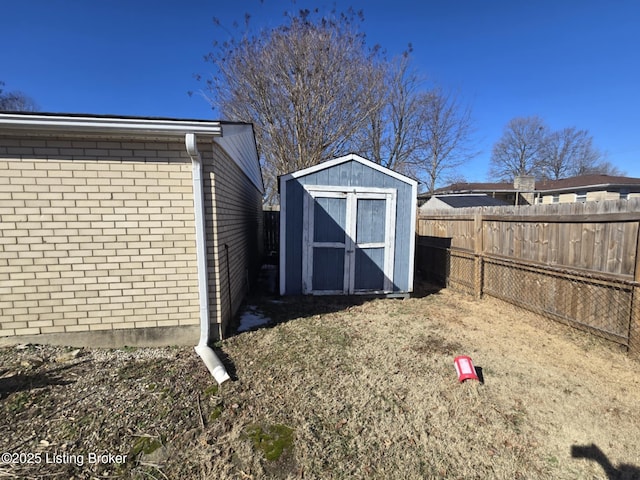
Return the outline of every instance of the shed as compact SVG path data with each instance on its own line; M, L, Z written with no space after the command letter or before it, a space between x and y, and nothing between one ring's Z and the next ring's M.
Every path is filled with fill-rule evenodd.
M0 112L0 344L12 342L102 346L204 344L224 336L228 323L243 301L251 271L259 268L261 246L263 185L253 129L250 124L203 120L93 115Z
M280 293L284 295L307 294L360 294L364 293L407 294L413 290L417 181L381 166L354 153L279 177L281 207L280 242Z

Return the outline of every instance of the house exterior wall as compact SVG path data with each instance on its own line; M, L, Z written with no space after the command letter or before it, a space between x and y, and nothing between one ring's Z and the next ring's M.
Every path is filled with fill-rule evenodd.
M586 201L599 201L616 200L620 199L620 191L615 191L600 190L598 191L586 191ZM558 203L573 203L577 201L577 196L579 192L585 190L577 190L573 192L557 194L559 199ZM554 194L541 195L541 204L550 204L554 203ZM628 198L640 197L640 193L633 192L628 194Z
M576 194L572 192L573 193L564 193L559 195L559 203L568 203L575 202L576 200Z
M617 191L593 191L591 192L587 192L587 201L597 201L614 200L618 200L620 197L620 193ZM577 201L577 194L574 194L573 201Z
M108 331L145 328L194 326L199 323L193 204L190 161L181 142L89 139L50 137L12 137L0 137L0 337L29 335Z
M205 210L207 226L208 252L213 258L213 265L209 265L211 316L216 322L214 334L218 338L223 338L232 320L248 291L249 285L256 279L259 272L262 252L262 194L231 158L217 144L210 147L200 147L200 151L210 157L212 161L205 161Z
M286 237L285 266L285 293L294 295L302 293L302 275L303 211L304 185L359 187L394 188L397 192L394 256L394 291L407 292L413 289L408 280L413 260L411 252L412 223L416 221L411 215L416 200L411 185L357 161L352 160L286 181L286 218L285 233Z

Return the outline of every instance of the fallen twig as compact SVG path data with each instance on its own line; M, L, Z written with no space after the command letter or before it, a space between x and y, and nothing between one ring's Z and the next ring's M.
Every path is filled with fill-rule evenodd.
M204 419L201 408L200 396L198 392L196 392L196 397L199 415L199 416L201 427L204 431L205 427Z

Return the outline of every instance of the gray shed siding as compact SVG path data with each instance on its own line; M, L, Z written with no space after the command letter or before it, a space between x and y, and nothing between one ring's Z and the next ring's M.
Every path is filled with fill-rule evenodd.
M304 190L302 185L316 185L340 187L359 187L392 188L397 190L393 286L394 292L408 292L413 290L409 276L413 269L412 244L415 218L411 215L415 201L412 185L355 160L352 160L286 181L285 195L286 215L285 233L286 237L285 264L285 290L287 294L302 294L303 220ZM361 222L375 220L364 212L358 212L358 224L360 229ZM364 229L362 234L372 236L375 229L381 227L373 222L368 233ZM359 271L355 275L366 276L368 272Z

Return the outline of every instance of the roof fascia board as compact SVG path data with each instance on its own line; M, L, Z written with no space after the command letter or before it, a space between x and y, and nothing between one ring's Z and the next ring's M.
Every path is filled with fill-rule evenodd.
M67 130L101 133L136 133L162 135L182 135L189 133L218 136L222 134L221 122L204 121L200 122L174 120L119 118L81 117L40 115L0 114L0 128L28 129L32 131L54 131Z

